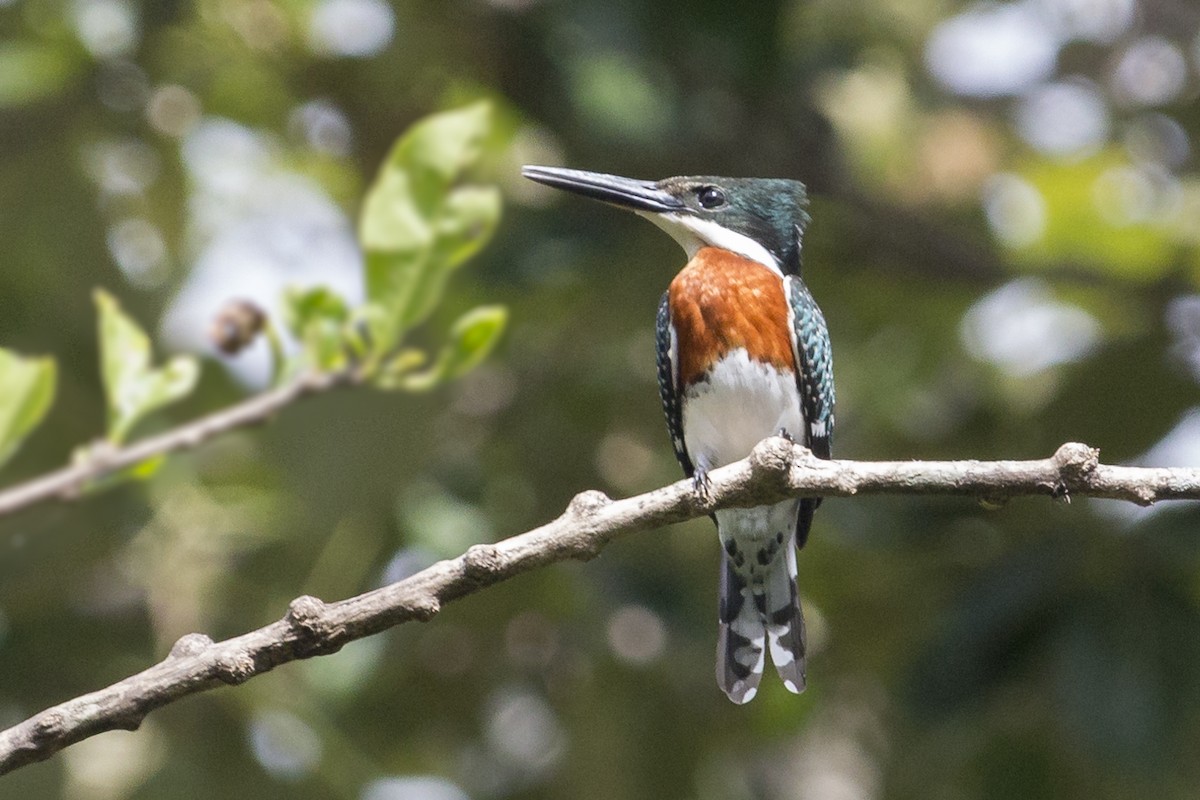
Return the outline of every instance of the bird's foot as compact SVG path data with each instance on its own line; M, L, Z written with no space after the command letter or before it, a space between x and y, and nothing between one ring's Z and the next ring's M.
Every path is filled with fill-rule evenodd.
M788 429L784 427L780 427L775 435L782 437L792 444L796 444L796 440L788 430Z
M711 482L709 478L707 469L703 467L696 467L692 475L693 489L698 498L702 501L707 502L711 496Z

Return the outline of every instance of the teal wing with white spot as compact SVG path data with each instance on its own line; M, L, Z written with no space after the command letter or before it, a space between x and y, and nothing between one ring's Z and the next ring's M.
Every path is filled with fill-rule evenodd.
M831 459L835 398L832 359L832 349L827 326L823 315L807 287L797 275L790 275L784 278L793 338L793 351L796 359L797 383L807 429L805 443L818 458ZM801 502L797 534L797 545L802 547L806 540L813 513L820 503L820 498L805 499Z
M677 343L670 317L669 294L665 292L662 297L657 314L656 335L657 363L657 375L662 405L675 455L687 477L693 477L694 467L685 446L682 419L682 408L679 383Z

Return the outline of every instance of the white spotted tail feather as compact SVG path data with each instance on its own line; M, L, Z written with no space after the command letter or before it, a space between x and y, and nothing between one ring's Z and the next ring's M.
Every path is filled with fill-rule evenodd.
M806 642L804 621L796 587L797 570L794 537L797 509L796 500L772 506L718 513L723 549L723 561L720 586L719 623L716 672L718 684L732 701L739 704L749 702L755 695L762 676L767 651L786 689L795 693L802 692L806 685ZM757 534L778 527L775 536L767 538Z

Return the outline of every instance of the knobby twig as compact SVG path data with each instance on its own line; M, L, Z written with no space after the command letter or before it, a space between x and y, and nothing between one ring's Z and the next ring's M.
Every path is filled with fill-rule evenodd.
M1048 495L1062 500L1077 495L1122 499L1144 505L1167 499L1200 499L1200 470L1123 467L1099 464L1097 451L1083 444L1065 443L1052 458L1028 461L868 462L819 460L804 448L777 437L762 441L748 458L711 472L706 493L697 493L689 480L615 502L598 491L578 494L561 517L539 528L493 544L477 544L457 558L440 562L401 581L345 600L328 604L308 595L293 600L283 620L219 643L198 632L181 637L161 663L102 690L54 706L0 734L0 774L46 758L66 746L110 729L136 729L148 712L190 694L245 681L289 661L336 652L347 643L412 620L428 621L448 602L478 592L485 587L557 561L592 558L615 537L697 517L721 508L764 504L795 496L845 496L859 494L935 494L976 496L993 502L1024 495Z
M278 411L302 397L352 383L359 379L354 370L307 373L281 387L253 396L242 402L163 433L121 448L97 447L83 460L0 492L0 518L39 503L54 499L66 500L77 498L94 482L157 456L196 446L214 437L237 428L265 422Z

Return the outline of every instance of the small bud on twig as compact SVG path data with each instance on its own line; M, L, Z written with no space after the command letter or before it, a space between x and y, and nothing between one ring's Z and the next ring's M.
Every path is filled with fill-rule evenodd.
M234 299L227 302L215 316L210 326L208 335L210 341L218 350L228 355L235 355L250 345L263 329L266 322L266 314L260 307L251 301L243 299Z

